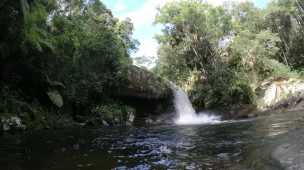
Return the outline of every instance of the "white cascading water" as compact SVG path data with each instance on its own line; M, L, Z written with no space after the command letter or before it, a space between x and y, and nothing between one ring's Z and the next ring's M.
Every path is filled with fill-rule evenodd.
M174 104L175 110L178 116L177 120L175 120L175 123L178 124L200 124L211 123L215 123L219 122L219 118L221 117L213 116L209 116L205 114L201 113L197 115L191 104L187 95L182 88L173 84L172 83L172 88L174 92Z

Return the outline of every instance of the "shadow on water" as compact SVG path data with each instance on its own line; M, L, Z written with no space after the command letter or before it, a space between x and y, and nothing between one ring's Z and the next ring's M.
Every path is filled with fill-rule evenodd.
M194 125L172 125L113 127L97 127L51 131L29 132L14 134L3 133L0 139L0 165L1 169L27 169L31 170L40 169L50 170L61 169L70 170L81 169L200 169L259 169L262 167L269 167L270 170L276 166L269 162L269 152L264 149L257 151L254 149L263 147L267 144L279 138L286 133L294 129L304 126L304 114L300 113L287 113L283 114L278 114L262 117L248 121L231 121L214 124Z

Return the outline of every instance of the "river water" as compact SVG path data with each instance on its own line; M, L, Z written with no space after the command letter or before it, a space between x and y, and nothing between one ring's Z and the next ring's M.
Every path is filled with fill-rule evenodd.
M273 114L246 121L234 121L200 125L162 125L115 127L97 127L47 131L29 131L15 134L3 133L0 137L0 169L33 170L56 170L60 169L64 170L107 169L262 169L258 167L266 167L259 156L252 156L254 149L268 144L276 140L288 132L304 126L304 113L300 112L292 113Z

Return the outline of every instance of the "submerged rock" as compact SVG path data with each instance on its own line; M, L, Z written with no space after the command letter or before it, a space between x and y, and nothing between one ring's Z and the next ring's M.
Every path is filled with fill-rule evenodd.
M135 118L135 114L133 112L129 112L127 116L127 119L125 124L128 125L133 125L134 123Z
M18 117L13 117L9 118L2 118L2 130L5 131L22 131L26 129L26 126L22 124L22 120Z

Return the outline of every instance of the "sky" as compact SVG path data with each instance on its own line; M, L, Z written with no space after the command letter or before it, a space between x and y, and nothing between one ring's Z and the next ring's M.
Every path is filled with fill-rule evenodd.
M130 55L133 57L145 55L148 56L157 56L157 50L158 44L154 38L155 34L160 33L162 27L158 26L153 26L152 24L154 20L156 13L155 7L158 5L163 5L168 2L172 1L174 0L102 0L108 8L112 10L113 15L121 20L127 17L131 18L133 24L135 29L132 37L136 39L140 42L139 51ZM261 8L265 7L267 3L272 0L252 0L257 7ZM214 5L218 5L222 4L225 0L206 0L210 3ZM244 0L237 0L240 1L246 1Z

